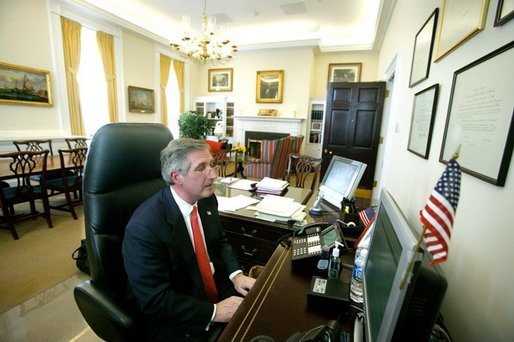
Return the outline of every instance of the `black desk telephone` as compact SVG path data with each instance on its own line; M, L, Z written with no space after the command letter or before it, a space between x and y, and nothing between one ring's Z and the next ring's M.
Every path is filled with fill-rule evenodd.
M296 235L292 237L292 261L301 260L311 258L319 258L322 252L322 247L325 246L331 248L335 245L335 241L340 242L346 249L347 247L346 242L338 223L333 224L325 223L313 223L302 228Z

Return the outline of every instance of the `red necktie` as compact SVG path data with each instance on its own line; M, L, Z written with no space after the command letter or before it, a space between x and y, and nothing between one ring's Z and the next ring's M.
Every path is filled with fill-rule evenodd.
M209 260L202 235L200 229L200 225L199 225L197 208L195 205L191 214L191 223L195 250L197 262L199 267L206 295L209 302L216 303L218 295L212 272Z

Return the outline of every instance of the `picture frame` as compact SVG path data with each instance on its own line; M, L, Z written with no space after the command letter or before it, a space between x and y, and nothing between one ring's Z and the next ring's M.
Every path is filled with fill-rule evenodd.
M225 68L221 69L208 69L208 92L231 92L233 89L233 68Z
M49 107L53 105L52 98L50 71L0 62L0 104L20 105L39 106L44 106Z
M141 113L155 113L154 102L154 90L150 89L132 86L128 86L128 90L129 110L130 112Z
M258 112L258 116L271 116L276 117L278 115L278 111L275 109L260 109Z
M434 124L438 98L439 84L435 84L420 91L414 95L414 99L409 136L408 145L407 150L425 159L428 159Z
M439 161L446 163L453 155L455 151L460 151L458 161L461 166L462 171L473 176L497 186L504 186L512 155L514 143L514 99L512 95L512 89L509 85L514 77L514 70L511 66L514 59L514 42L511 42L455 71L450 96L450 100Z
M311 130L316 131L321 131L321 122L312 122L311 125Z
M485 27L485 23L489 0L443 0L436 51L435 62L437 62L475 35Z
M514 17L514 0L498 0L497 10L496 12L494 24L495 27L501 26L510 20Z
M284 70L268 70L264 71L257 71L256 88L256 103L282 103L283 99Z
M329 63L328 78L328 82L360 82L361 78L362 63Z
M434 40L437 27L437 22L439 10L437 7L425 22L417 33L415 37L412 60L410 78L409 87L412 87L416 85L429 77Z

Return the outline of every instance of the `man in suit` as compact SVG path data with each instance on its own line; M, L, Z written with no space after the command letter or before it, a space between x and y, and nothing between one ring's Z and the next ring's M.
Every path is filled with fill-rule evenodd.
M219 218L217 199L213 193L213 181L217 176L211 165L212 158L208 145L201 141L189 139L175 139L161 153L161 172L167 186L147 200L135 211L127 226L122 249L125 267L128 277L128 296L136 309L143 314L145 331L149 340L175 340L201 341L206 339L215 324L228 322L245 296L256 280L243 274L222 229Z

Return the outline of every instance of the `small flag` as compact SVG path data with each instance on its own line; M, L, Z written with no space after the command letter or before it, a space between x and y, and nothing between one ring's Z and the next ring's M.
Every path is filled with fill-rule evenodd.
M448 163L446 168L431 194L424 209L420 213L420 220L426 229L424 236L428 251L433 255L433 263L446 262L450 238L460 194L461 172L460 167L455 159L451 159Z
M374 212L373 208L370 207L363 210L359 211L359 216L362 222L364 227L366 227L370 224L372 220L375 215L375 210Z

